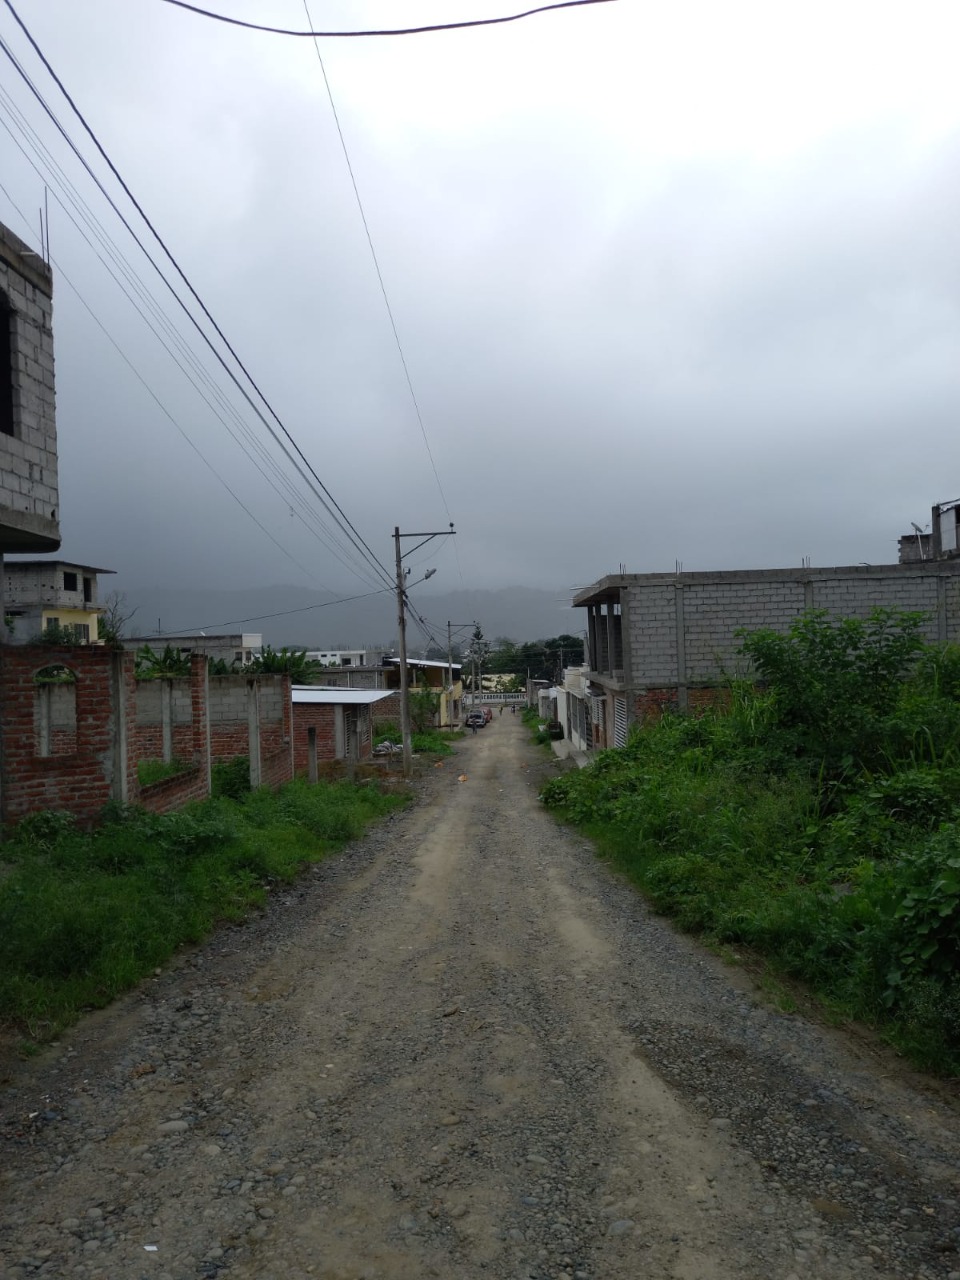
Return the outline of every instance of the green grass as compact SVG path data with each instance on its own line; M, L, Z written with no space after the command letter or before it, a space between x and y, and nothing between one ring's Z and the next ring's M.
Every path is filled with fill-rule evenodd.
M293 782L278 793L263 789L238 800L216 798L161 817L135 808L115 812L94 832L81 831L63 813L40 814L22 823L0 852L0 1020L21 1028L33 1042L44 1042L88 1008L102 1006L164 962L183 944L200 942L220 921L238 921L263 903L272 885L292 881L302 869L359 836L368 824L405 802L406 797L384 794L373 785Z
M146 786L179 774L191 768L190 764L175 759L169 762L165 762L161 760L142 760L137 763L138 779L141 786Z
M448 756L452 754L451 742L464 737L464 733L458 730L451 731L447 730L432 729L419 732L412 732L411 737L412 752L419 754L430 754L438 756ZM387 741L394 743L401 743L401 728L393 722L381 722L374 737L374 745Z
M960 732L960 697L929 692L923 661L890 688L889 703L858 717L854 687L847 719L849 751L842 757L810 750L816 716L785 715L776 686L765 692L734 689L728 709L696 717L671 715L638 731L624 750L600 752L593 766L551 780L541 793L547 805L592 836L600 853L621 868L657 909L719 948L759 958L771 982L802 983L835 1015L867 1021L920 1066L948 1075L960 1075L960 767L954 747ZM916 729L919 716L938 727L936 756ZM817 685L815 669L802 689L812 702ZM935 671L953 670L942 660Z
M550 737L546 730L541 731L539 726L544 723L540 716L537 708L528 706L523 708L520 714L523 722L529 730L533 741L538 745L543 746L550 750Z

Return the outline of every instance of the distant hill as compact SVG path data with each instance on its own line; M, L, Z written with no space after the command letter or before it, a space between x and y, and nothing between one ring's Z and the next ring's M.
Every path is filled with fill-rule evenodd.
M288 586L261 587L239 590L180 590L131 586L118 579L115 588L126 595L126 611L137 610L126 629L129 634L235 631L262 632L265 642L275 647L287 645L303 648L392 647L396 644L396 603L393 593L384 593L342 604L331 604L336 598L325 592ZM490 642L502 635L519 642L583 631L586 613L570 608L571 592L514 587L497 590L463 591L440 594L413 593L414 605L440 643L445 646L447 619L458 625L476 619ZM412 654L428 643L416 623L408 629ZM461 641L470 634L468 629L459 631Z

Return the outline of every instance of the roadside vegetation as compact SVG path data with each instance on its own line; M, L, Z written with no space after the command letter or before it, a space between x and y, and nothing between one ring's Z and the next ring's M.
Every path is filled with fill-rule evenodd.
M545 723L541 718L537 707L526 706L521 712L521 717L524 723L530 731L533 740L536 744L550 748L551 738Z
M802 981L839 1014L869 1021L917 1064L946 1074L960 1074L960 695L960 648L927 645L920 637L921 615L877 612L869 620L832 620L817 612L802 617L786 635L764 630L742 636L742 650L758 674L761 685L732 684L726 706L697 715L670 715L635 732L627 748L602 752L593 766L550 781L542 793L545 804L593 835L601 851L626 872L660 910L707 938L767 957L773 971Z
M87 1008L103 1006L167 960L180 945L202 940L220 921L238 921L260 906L273 885L292 881L300 870L360 835L368 824L405 802L406 796L382 793L375 785L293 782L276 793L266 789L244 794L241 767L233 775L222 769L221 786L239 798L223 795L162 817L137 808L115 809L95 831L81 830L66 814L46 812L23 821L0 848L0 1021L20 1028L34 1043L49 1039Z
M411 735L412 751L417 754L430 754L438 756L450 756L453 752L450 742L463 737L461 730L450 731L427 727L418 730L414 727ZM387 742L398 745L403 741L399 724L389 721L383 721L378 725L374 740L374 746Z

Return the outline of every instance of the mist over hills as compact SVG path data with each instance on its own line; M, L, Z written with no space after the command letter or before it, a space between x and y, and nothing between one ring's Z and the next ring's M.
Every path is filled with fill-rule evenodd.
M149 636L189 632L262 632L265 644L313 649L368 647L393 648L397 640L396 602L393 593L385 592L343 603L327 592L282 585L235 590L198 591L128 585L120 578L114 588L125 596L124 612L136 611L125 627L127 634ZM456 625L478 621L488 641L503 636L521 642L583 631L585 612L570 607L572 591L512 587L495 590L459 591L444 593L412 592L414 606L440 644L445 647L447 620ZM413 618L408 630L410 652L415 654L429 643ZM455 639L464 640L470 631L464 628ZM108 592L115 584L101 584Z

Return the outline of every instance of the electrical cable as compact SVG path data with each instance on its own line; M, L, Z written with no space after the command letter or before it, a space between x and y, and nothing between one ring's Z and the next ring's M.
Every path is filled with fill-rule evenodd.
M309 578L315 577L291 552L280 543L243 501L190 437L182 426L170 412L120 346L57 261L51 257L51 262L57 269L58 277L66 283L130 370L154 401L157 406L226 491L247 515L277 548ZM5 186L0 181L0 190L25 224L29 226L28 220ZM323 584L318 584L325 590L330 590Z
M563 0L517 13L498 17L396 29L339 31L299 31L256 24L204 9L183 0L162 0L166 3L204 17L235 26L264 33L303 38L350 38L412 35L502 24L516 21L545 12L610 2L612 0Z
M405 378L427 452L448 520L452 523L452 519L428 437L400 338L392 307L387 292L378 256L374 244L367 217L346 143L333 94L321 53L318 39L314 37L314 44L325 87L370 253ZM312 24L307 0L302 0L308 21Z
M387 593L391 588L384 587L373 591L292 609L265 614L206 623L199 626L184 627L174 631L160 631L154 634L140 637L146 639L158 639L185 634L195 634L199 632L248 622L268 620L335 606Z
M47 71L58 87L101 156L218 336L302 463L302 468L254 402L233 371L159 267L77 147L5 43L0 40L0 46L133 238L159 275L195 328L283 452L297 469L323 507L381 579L390 583L391 574L364 540L318 475L242 361L127 184L12 4L11 0L3 1ZM304 475L304 467L315 484Z
M144 283L85 203L70 180L6 92L0 85L0 105L49 172L43 174L4 121L0 122L40 179L54 187L53 195L60 207L193 388L261 475L305 528L350 571L369 581L369 576L351 556L350 551L308 505L306 497L295 489L291 480L248 426ZM230 415L250 446L273 472L286 494L273 482L234 431L158 330L157 324L163 329L226 413ZM129 289L98 250L57 193L58 183L62 186L70 202L130 285ZM131 288L157 320L155 325L131 293ZM302 509L294 513L291 501ZM310 521L316 521L317 528L311 527Z

